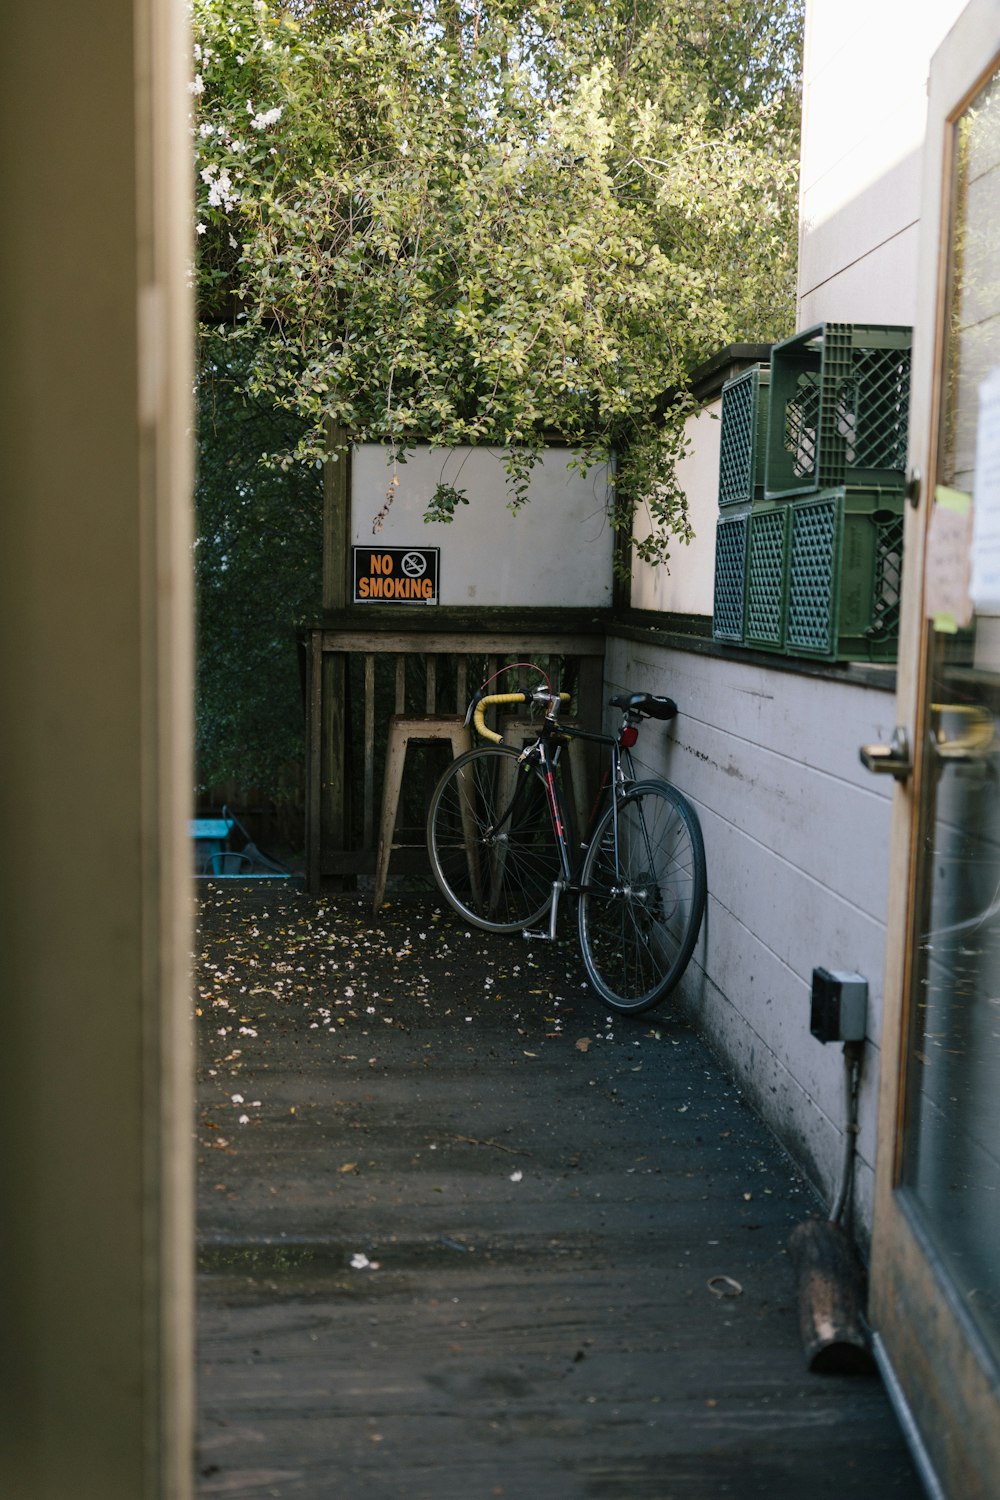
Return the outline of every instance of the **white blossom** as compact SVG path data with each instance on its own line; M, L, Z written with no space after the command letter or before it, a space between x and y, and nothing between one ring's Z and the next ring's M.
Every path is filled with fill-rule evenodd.
M205 88L204 81L201 75L196 73L194 78L188 85L188 91L194 95L199 95L203 93Z
M279 120L283 112L283 106L276 106L269 111L256 113L250 122L253 129L261 131Z
M217 180L211 182L208 201L211 206L224 206L228 211L238 200L239 194L233 186L229 172L224 169L219 172Z

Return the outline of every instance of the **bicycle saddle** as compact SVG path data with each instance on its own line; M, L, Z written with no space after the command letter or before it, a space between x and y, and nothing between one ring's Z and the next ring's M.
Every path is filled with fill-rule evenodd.
M621 694L610 699L609 704L622 710L661 720L669 720L674 718L678 712L676 703L670 698L640 692L631 694Z

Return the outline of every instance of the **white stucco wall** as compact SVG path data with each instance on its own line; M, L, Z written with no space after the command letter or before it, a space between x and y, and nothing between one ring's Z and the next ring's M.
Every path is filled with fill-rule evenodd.
M715 532L718 508L721 397L706 406L686 423L688 450L677 468L678 479L688 500L689 516L694 532L692 542L675 546L668 565L655 567L643 564L633 552L632 602L633 608L686 614L711 615L713 604ZM634 535L639 542L650 534L650 522L641 511L635 520Z
M963 9L966 0L807 0L804 65L800 197L800 232L797 327L801 329L825 319L858 323L913 324L916 304L917 226L920 217L921 155L927 108L926 87L930 58Z
M602 607L611 603L613 534L607 518L608 470L603 465L582 476L568 468L570 449L550 448L533 471L528 502L515 514L511 513L500 453L484 448L438 449L421 445L393 471L386 446L364 443L351 449L351 533L354 547L440 548L440 603L447 605L506 605ZM470 504L458 506L452 523L425 523L424 514L437 485L443 481L467 493ZM373 532L373 520L383 508L394 471L399 484L380 530Z

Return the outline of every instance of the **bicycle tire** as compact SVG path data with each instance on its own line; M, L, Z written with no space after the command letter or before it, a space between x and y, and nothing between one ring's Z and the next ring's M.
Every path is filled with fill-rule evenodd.
M450 905L468 921L489 932L516 932L541 921L551 904L553 884L561 869L551 818L545 781L537 765L521 762L519 752L509 745L478 746L457 758L439 780L432 795L427 817L427 845L435 880Z
M697 815L685 797L666 782L637 782L618 803L618 842L620 875L616 874L614 810L609 806L596 830L583 864L578 912L579 943L588 978L600 997L616 1012L638 1014L658 1006L680 980L694 951L706 904L707 884L704 844Z

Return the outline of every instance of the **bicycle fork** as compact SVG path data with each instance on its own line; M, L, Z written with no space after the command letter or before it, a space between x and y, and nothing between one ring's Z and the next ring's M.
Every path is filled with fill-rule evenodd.
M549 911L548 931L523 929L522 936L526 938L555 942L560 898L566 889L571 889L571 873L566 846L566 832L556 791L552 764L545 763L544 772L551 816L563 873L552 882L552 895Z

